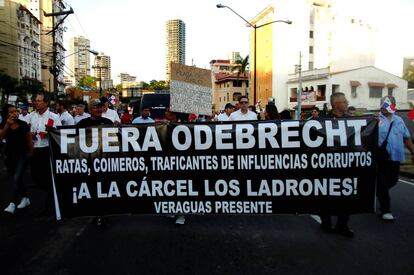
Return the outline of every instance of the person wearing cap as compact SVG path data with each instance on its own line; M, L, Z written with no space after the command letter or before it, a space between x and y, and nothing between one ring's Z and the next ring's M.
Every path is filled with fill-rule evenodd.
M231 112L230 119L232 121L242 121L257 120L257 115L256 113L251 111L248 109L249 103L247 96L241 96L239 99L240 108L239 110L232 113Z
M114 125L114 123L109 119L102 116L102 113L103 105L99 99L93 99L89 102L88 107L88 109L90 113L90 117L83 119L78 122L76 126L79 128L84 128L92 126L107 125Z
M142 109L141 116L135 118L132 122L132 124L140 124L151 123L155 123L155 122L150 116L150 107L148 106L144 106Z
M217 120L220 121L230 121L230 116L234 111L234 106L230 103L228 103L225 105L224 112L218 115Z
M378 146L381 146L385 140L387 143L386 149L390 157L389 160L384 160L378 161L378 170L377 197L379 202L381 219L385 221L393 221L395 218L391 212L391 210L389 190L397 184L398 180L400 165L405 160L404 145L411 153L411 159L414 163L414 148L410 134L402 118L395 114L396 108L395 109L396 103L394 96L384 96L380 102L380 108L378 131Z
M30 113L28 111L28 106L25 106L25 105L21 107L21 114L19 114L19 118L17 119L19 119L26 122L27 124L30 118Z
M78 122L86 118L90 117L90 114L85 112L85 105L81 104L79 104L76 106L76 110L77 114L74 118L75 124L80 123Z
M116 111L109 108L109 101L107 97L103 96L100 99L100 100L102 104L102 117L110 119L115 125L117 125L121 123L120 117L119 116Z

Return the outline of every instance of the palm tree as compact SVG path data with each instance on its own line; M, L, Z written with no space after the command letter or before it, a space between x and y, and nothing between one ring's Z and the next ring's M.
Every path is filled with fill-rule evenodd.
M404 79L411 82L414 82L414 66L412 65L410 66L405 70L403 78Z
M233 67L231 71L233 72L237 71L237 78L239 78L240 74L244 74L249 68L249 55L248 55L244 58L239 59L234 63L238 66Z

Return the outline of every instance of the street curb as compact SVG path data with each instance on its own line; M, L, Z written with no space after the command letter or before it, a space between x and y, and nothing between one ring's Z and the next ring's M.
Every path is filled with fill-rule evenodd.
M414 174L409 172L404 171L400 171L399 173L400 175L405 177L414 179Z

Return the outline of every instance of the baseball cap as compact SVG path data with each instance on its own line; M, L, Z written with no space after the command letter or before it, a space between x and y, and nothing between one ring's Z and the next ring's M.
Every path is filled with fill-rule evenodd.
M230 108L234 108L234 106L230 103L228 103L226 104L224 109Z
M101 103L100 99L94 99L90 100L90 101L88 105L90 107L98 107L102 106L102 101Z
M389 97L385 97L384 101L382 102L381 107L382 108L386 110L390 113L394 113L396 112L396 108L394 103L393 103Z

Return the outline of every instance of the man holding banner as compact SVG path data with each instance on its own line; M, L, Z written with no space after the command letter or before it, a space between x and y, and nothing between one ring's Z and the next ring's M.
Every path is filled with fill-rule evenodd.
M50 130L62 125L58 115L50 111L48 107L49 99L46 94L40 93L36 95L35 104L36 111L32 113L28 122L33 141L33 154L31 164L31 168L32 178L36 185L46 192L45 209L43 214L47 216L52 215L53 211L52 185L51 178L51 165L49 155L49 138Z
M354 232L350 229L348 225L349 215L342 212L343 213L338 213L337 218L337 222L335 228L332 228L331 219L331 215L320 215L321 219L321 229L326 232L335 232L341 235L348 237L354 237ZM326 115L326 118L341 118L348 117L347 112L348 102L344 94L340 92L331 94L330 101L332 108L331 112Z

